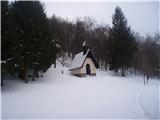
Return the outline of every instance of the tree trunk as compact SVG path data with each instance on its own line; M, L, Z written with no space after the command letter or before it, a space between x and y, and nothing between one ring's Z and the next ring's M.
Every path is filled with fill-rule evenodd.
M28 83L27 74L27 69L25 67L24 72L24 77L25 83Z
M148 85L149 77L149 76L147 76L147 83Z
M122 66L122 72L121 76L125 76L124 69Z
M39 78L39 73L37 72L39 71L35 72L36 77Z
M4 84L4 78L2 74L1 76L1 86L5 85Z
M28 70L24 69L20 71L18 76L20 76L18 77L26 82L24 83L28 83L27 76L27 71Z
M32 71L32 81L36 80L35 79L35 73L33 69Z
M108 70L106 65L105 68L106 72Z
M144 77L144 86L145 84L145 75Z
M54 62L54 68L56 68L56 59Z

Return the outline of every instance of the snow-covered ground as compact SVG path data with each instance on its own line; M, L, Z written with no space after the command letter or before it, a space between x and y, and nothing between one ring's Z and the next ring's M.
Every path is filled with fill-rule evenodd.
M97 72L97 76L88 76L81 78L75 76L71 76L67 68L63 68L59 65L57 68L51 67L45 74L43 78L38 79L35 81L31 81L27 84L20 80L16 80L10 79L5 81L5 85L2 89L2 118L9 119L21 119L25 118L26 119L30 118L35 119L35 118L39 119L60 118L64 118L68 119L72 118L101 119L99 118L108 119L131 119L135 118L144 119L158 119L159 115L159 85L159 81L155 79L150 80L148 85L144 86L142 77L131 76L125 77L120 77L109 71L105 72L98 70ZM62 69L64 69L64 74L61 73Z

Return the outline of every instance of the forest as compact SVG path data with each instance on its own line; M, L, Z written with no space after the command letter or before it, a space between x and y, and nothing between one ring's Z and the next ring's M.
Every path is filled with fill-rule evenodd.
M115 7L115 12L112 17L112 26L106 24L101 25L97 23L94 19L87 17L82 18L78 17L73 21L68 20L55 15L49 18L46 14L44 4L39 1L17 1L11 2L5 1L1 1L1 79L1 84L2 86L6 75L9 74L16 76L28 83L29 72L30 73L33 81L37 77L42 77L45 72L49 69L52 64L56 65L56 60L61 58L63 63L65 60L65 58L69 57L73 59L76 54L82 51L82 45L85 40L93 52L99 64L100 68L105 71L109 69L121 74L121 76L126 76L129 72L136 75L142 75L148 79L151 77L160 77L160 65L159 61L160 55L160 33L149 34L145 36L141 36L140 33L133 31L128 24L127 19L124 15L120 7Z

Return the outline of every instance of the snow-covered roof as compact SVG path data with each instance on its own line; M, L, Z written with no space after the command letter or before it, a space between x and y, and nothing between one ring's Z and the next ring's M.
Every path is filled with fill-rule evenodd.
M88 54L89 50L89 48L86 53L87 54L83 54L83 52L78 53L75 57L72 63L71 64L69 69L71 70L72 69L80 68L83 64Z

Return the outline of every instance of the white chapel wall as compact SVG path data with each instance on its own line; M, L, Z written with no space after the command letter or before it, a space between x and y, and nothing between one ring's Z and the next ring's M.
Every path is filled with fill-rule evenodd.
M90 58L86 58L86 59L82 68L81 69L81 73L86 73L86 64L89 64L90 65L91 73L91 74L95 73L94 74L96 73L96 68L93 62Z

